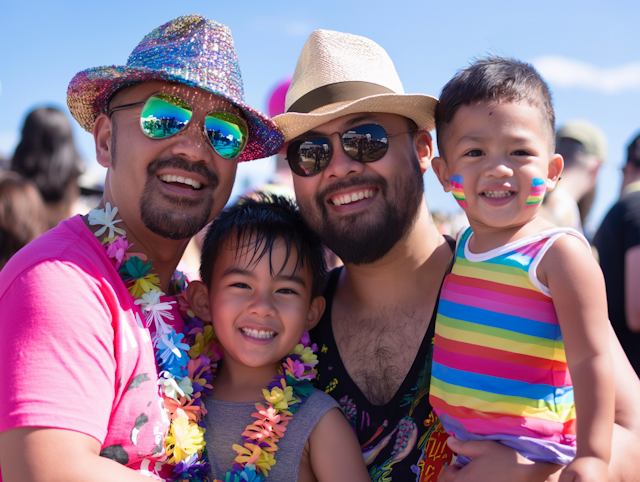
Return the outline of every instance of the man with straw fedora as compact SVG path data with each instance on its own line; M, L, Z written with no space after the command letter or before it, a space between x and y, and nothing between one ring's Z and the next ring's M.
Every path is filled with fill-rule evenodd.
M558 465L534 464L502 444L491 442L462 442L449 438L432 412L428 400L434 324L440 287L451 261L454 240L439 235L426 205L422 178L433 158L432 130L437 99L425 95L405 94L392 62L382 47L364 37L319 29L313 32L303 47L286 99L286 112L273 120L285 135L287 159L294 174L294 185L301 212L326 245L345 262L330 274L324 295L328 304L323 317L310 336L320 346L318 387L331 394L340 404L359 439L372 481L476 481L540 481L560 475ZM611 480L636 480L640 463L633 453L640 444L640 415L634 408L640 401L640 385L614 336L612 336L617 394ZM463 469L453 463L453 450L475 459Z
M0 274L0 370L4 376L0 408L0 465L4 481L144 481L150 478L166 480L205 480L209 468L203 438L205 408L201 400L209 393L219 354L211 329L194 316L182 292L187 282L175 269L189 240L221 211L229 198L238 163L268 156L280 151L283 138L274 123L245 103L242 79L229 28L201 16L191 15L174 19L149 33L133 51L125 66L108 66L85 70L74 77L67 92L70 111L83 128L93 133L98 163L107 168L104 195L99 207L86 216L68 219L15 255Z

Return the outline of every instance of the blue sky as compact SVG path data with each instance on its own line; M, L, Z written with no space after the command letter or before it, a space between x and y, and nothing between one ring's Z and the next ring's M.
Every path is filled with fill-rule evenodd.
M245 82L246 101L264 112L270 90L282 79L292 73L301 49L309 33L318 28L337 30L369 37L385 48L394 62L406 92L436 95L453 74L476 57L492 54L511 56L535 64L552 87L558 125L572 118L584 118L598 125L609 139L608 161L601 171L597 197L589 224L596 227L612 203L617 199L625 146L640 129L640 54L637 24L640 14L640 4L637 0L598 2L588 0L519 2L494 0L474 1L379 1L357 2L326 0L321 2L289 1L272 2L252 1L164 1L112 0L108 2L50 1L35 0L30 2L2 1L0 8L0 154L11 156L25 114L33 107L52 104L66 109L66 88L75 72L100 65L123 65L134 46L154 28L179 15L199 13L231 27ZM267 177L275 162L266 160L240 165L238 190ZM456 210L452 197L444 193L432 174L426 176L427 199L432 209ZM98 174L91 136L75 125L76 139L84 158Z

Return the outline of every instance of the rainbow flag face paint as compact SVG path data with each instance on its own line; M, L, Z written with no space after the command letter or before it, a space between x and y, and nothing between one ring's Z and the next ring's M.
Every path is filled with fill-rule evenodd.
M541 178L535 177L532 181L532 187L529 195L526 201L525 209L533 208L541 203L543 199L546 190L545 181Z
M461 175L455 175L450 178L450 182L452 193L454 197L458 203L462 208L466 208L467 206L466 198L463 189L463 179Z

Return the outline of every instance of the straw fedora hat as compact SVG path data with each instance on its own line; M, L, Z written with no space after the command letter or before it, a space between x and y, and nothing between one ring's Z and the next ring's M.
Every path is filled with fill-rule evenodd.
M285 102L285 113L272 118L288 141L322 124L348 114L366 112L376 112L397 114L412 119L419 128L430 131L435 128L434 112L438 101L435 97L419 94L406 94L392 62L386 51L372 40L360 36L327 30L316 30L310 35L301 52Z
M85 130L91 132L97 117L102 113L106 113L109 100L121 88L142 82L159 81L182 84L202 89L225 99L243 111L249 132L248 144L237 160L245 161L267 157L276 153L281 149L283 142L281 133L268 117L245 103L242 77L230 30L225 26L199 15L186 15L174 19L155 29L144 37L132 53L124 66L104 66L87 69L75 75L68 87L67 101L71 114Z

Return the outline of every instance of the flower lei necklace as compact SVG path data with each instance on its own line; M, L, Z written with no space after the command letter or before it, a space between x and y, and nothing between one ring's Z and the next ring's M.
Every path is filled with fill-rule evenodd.
M292 418L293 413L306 401L313 391L312 379L316 377L316 371L314 367L318 362L315 354L318 346L310 344L308 332L305 331L300 341L289 355L285 357L278 373L263 392L266 407L260 403L255 404L257 412L251 415L257 419L243 431L243 446L233 443L233 448L238 454L232 469L228 470L224 479L215 479L214 482L256 482L263 481L272 467L276 463L274 454L277 449L277 443L284 435L287 425Z
M163 302L157 274L152 273L151 259L147 263L145 254L128 252L132 245L127 242L125 230L115 226L120 220L114 220L118 210L106 202L106 209L94 209L88 214L89 225L103 225L94 234L98 238L108 230L101 243L106 246L108 257L115 259L115 268L144 315L147 329L153 323L155 331L152 341L158 366L160 370L158 383L166 414L170 423L164 446L169 464L174 464L173 475L166 480L172 482L180 481L207 482L209 469L204 438L206 427L204 420L207 411L202 402L202 397L211 395L214 375L222 353L211 325L205 325L191 310L185 294L186 278L177 271L172 280L177 296L179 311L186 322L182 333L178 334L164 319L172 320L171 307L176 301ZM233 448L238 454L233 465L224 478L213 482L258 482L264 480L275 461L276 444L283 435L293 414L313 391L311 380L316 377L316 345L311 345L306 331L300 342L284 360L278 374L263 392L266 404L256 403L257 413L251 414L257 420L243 432L243 447L234 443ZM136 312L137 323L143 325Z

